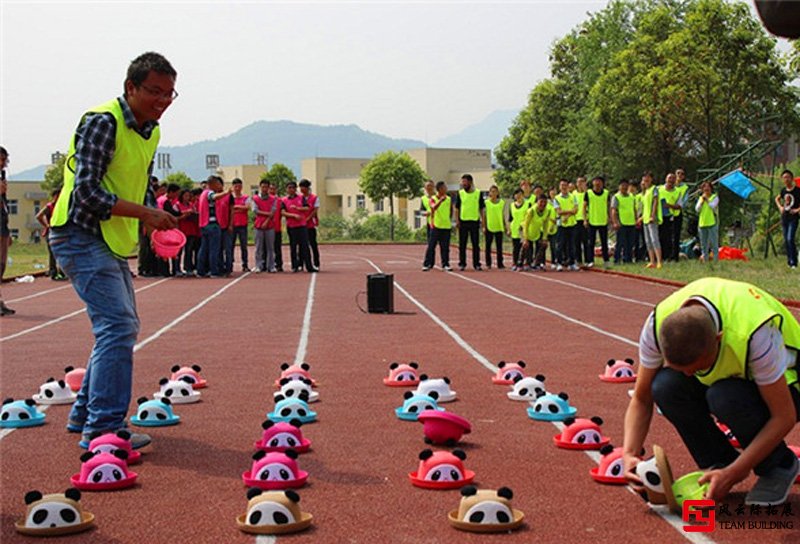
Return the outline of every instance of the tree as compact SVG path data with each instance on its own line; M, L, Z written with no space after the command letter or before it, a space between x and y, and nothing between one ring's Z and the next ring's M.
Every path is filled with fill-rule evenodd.
M40 187L49 194L56 189L60 190L62 188L64 179L64 167L66 160L66 155L60 154L56 163L48 167L44 175L44 179L40 186Z
M359 180L359 187L372 201L379 201L388 198L390 206L390 239L394 240L395 225L394 216L394 197L407 198L413 198L421 195L426 178L425 174L417 162L404 152L395 152L390 150L378 154L362 169Z
M194 188L195 184L193 180L183 171L179 171L168 175L163 181L167 183L174 183L178 185L183 189L190 189Z
M278 192L280 194L284 192L287 183L291 181L295 181L296 177L293 171L285 165L280 163L274 163L267 172L264 172L261 176L261 180L266 180L277 186Z

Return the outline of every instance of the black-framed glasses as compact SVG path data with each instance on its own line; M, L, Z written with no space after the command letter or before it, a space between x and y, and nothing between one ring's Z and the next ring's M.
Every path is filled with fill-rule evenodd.
M163 91L159 89L155 88L155 89L142 84L139 86L152 96L165 99L166 100L175 100L180 94L175 90L167 91Z

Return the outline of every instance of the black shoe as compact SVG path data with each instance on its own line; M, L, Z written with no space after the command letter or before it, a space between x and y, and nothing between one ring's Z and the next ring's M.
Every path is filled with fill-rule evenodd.
M464 270L465 272L466 266L460 265L459 265L459 270L463 272Z
M1 302L0 303L0 316L14 315L16 312L12 309L5 305L5 303Z

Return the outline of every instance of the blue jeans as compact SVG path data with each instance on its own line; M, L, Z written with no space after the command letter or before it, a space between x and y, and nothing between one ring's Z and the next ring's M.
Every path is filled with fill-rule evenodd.
M627 263L631 263L633 259L633 250L636 234L636 228L632 224L631 226L621 225L617 233L617 241L614 254L614 262L618 263L621 261Z
M214 222L201 228L201 240L197 263L197 274L203 277L209 273L214 276L221 276L221 242L222 236L220 226Z
M102 239L76 226L69 224L50 231L49 242L59 265L70 279L75 290L86 306L95 341L88 363L85 377L69 417L72 422L83 425L83 433L118 429L124 426L132 391L133 350L139 330L139 321L136 309L132 277L127 261L114 256Z
M711 413L729 427L743 448L747 447L766 424L770 417L770 412L755 383L747 379L731 378L718 381L710 386L706 386L693 377L689 377L678 371L668 368L661 368L656 375L652 385L653 398L667 419L674 425L699 468L707 468L714 465L727 466L739 455L711 418ZM754 472L760 476L777 466L787 467L791 464L794 454L782 441L765 459L755 466ZM796 386L790 386L790 393L796 409L800 414L800 394Z
M719 261L719 255L718 232L719 226L716 224L709 227L699 227L698 232L700 240L700 245L703 258L706 263L710 260L710 252L713 252L715 261Z
M797 266L798 262L798 252L795 239L798 225L798 216L795 215L788 219L786 217L782 218L782 229L785 242L785 250L787 254L787 261L789 266Z

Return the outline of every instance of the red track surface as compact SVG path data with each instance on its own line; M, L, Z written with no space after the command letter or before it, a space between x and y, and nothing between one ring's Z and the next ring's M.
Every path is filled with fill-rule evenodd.
M276 540L304 542L476 542L487 538L454 531L446 522L447 511L458 508L459 492L422 490L411 486L406 473L416 469L418 452L424 448L421 424L398 421L393 410L402 403L402 390L381 385L391 361L418 360L429 376L449 376L460 399L445 408L471 420L474 429L464 445L467 468L476 472L479 487L512 487L515 507L526 512L526 528L501 539L511 542L686 542L686 537L624 488L596 485L587 474L594 462L582 453L554 448L555 426L526 418L525 404L507 400L505 387L490 384L491 373L397 289L394 307L401 315L368 315L358 310L354 298L365 286L365 275L374 272L370 259L489 361L525 359L530 372L545 374L550 391L566 391L581 415L604 417L604 433L621 446L627 386L599 382L597 375L608 358L636 357L636 347L583 326L590 325L634 342L649 308L674 288L610 275L587 273L516 274L506 271L454 274L418 271L422 248L403 246L327 246L323 248L323 272L316 277L306 358L320 387L319 421L302 429L313 442L312 451L299 457L300 467L310 473L309 484L300 491L301 507L315 516L312 530ZM82 504L97 516L97 528L81 536L49 540L96 543L253 542L254 538L238 532L234 519L245 511L246 497L240 474L249 467L253 441L260 436L260 423L272 406L273 383L282 361L295 361L311 276L306 274L248 275L137 351L133 399L157 391L157 382L177 362L199 363L209 383L199 404L176 406L181 425L151 430L155 442L145 450L137 488L110 493L84 493ZM15 533L12 524L24 515L26 491L62 492L79 466L77 437L63 431L69 407L49 408L45 427L17 430L0 439L1 542L31 542ZM59 376L66 364L83 365L93 343L85 312L0 343L0 396L29 397L48 376ZM140 343L237 278L226 280L136 280L137 300L142 323ZM71 288L16 302L17 316L0 321L1 339L83 308ZM695 469L672 427L657 416L647 443L665 446L677 475ZM798 542L797 530L717 530L709 535L716 542ZM4 285L4 298L12 300L61 286L42 279L31 285ZM781 518L745 514L730 521L773 521ZM731 496L732 513L752 479ZM579 322L573 323L522 301L554 310ZM796 492L791 498L795 527L800 506ZM789 443L800 444L800 431L794 430Z

